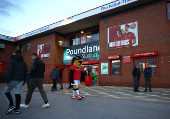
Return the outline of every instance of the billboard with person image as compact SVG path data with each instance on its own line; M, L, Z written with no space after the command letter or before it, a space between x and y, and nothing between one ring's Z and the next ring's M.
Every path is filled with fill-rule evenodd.
M136 46L138 45L138 26L137 22L131 22L133 23L129 23L125 24L112 27L108 28L108 49L112 49L125 47Z

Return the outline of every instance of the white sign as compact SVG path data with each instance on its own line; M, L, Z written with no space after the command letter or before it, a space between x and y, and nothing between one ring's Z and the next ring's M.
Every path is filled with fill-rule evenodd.
M18 41L16 40L20 40L33 35L44 32L45 31L58 27L69 24L73 22L77 21L81 19L85 19L84 18L92 16L106 11L117 8L118 7L134 2L139 0L117 0L115 1L114 1L110 3L96 8L80 14L67 18L67 20L62 20L53 24L46 26L40 29L38 29L34 31L27 33L17 37L16 38L15 40Z
M108 63L101 63L101 75L104 74L108 74Z

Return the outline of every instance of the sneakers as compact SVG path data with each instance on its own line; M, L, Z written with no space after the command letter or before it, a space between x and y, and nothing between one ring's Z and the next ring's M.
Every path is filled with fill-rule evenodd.
M11 113L15 108L14 104L13 106L9 107L6 113L7 114Z
M81 98L84 98L84 96L80 95Z
M10 113L15 114L20 114L21 113L20 110L14 110Z
M77 99L79 100L83 98L81 95L78 95Z
M41 107L45 108L48 108L50 106L48 102L47 104L45 104Z
M77 98L79 97L75 95L73 95L75 96L71 95L71 97L72 99Z
M23 108L28 108L30 106L25 104L20 104L20 107Z

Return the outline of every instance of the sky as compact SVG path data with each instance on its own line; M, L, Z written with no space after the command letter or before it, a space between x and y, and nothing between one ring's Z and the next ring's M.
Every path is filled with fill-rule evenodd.
M94 8L116 0L83 0L85 1L77 0L0 0L0 34L8 36L15 37L24 34L42 27L69 17L83 12Z

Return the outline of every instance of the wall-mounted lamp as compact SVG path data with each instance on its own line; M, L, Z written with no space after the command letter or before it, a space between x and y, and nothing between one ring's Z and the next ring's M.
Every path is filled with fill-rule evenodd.
M81 32L82 33L84 33L83 29Z

